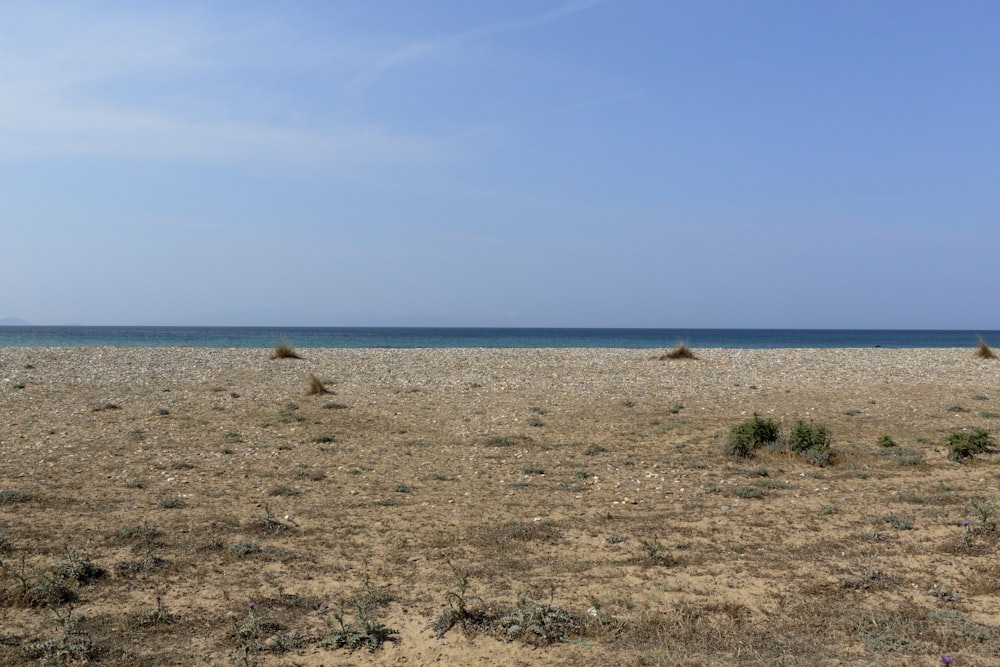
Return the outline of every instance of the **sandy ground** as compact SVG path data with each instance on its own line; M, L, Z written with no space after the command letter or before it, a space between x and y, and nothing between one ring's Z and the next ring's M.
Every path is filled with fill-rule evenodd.
M0 664L230 665L584 665L936 665L947 654L956 665L996 665L1000 645L1000 565L997 560L998 456L985 453L960 464L949 460L945 437L958 430L1000 430L1000 362L974 358L971 350L698 350L694 361L664 361L643 350L299 350L302 359L270 359L270 351L184 348L0 348ZM799 419L832 433L833 465L819 468L786 451L760 450L750 459L735 459L725 451L729 429L755 414L779 421L786 434ZM334 648L337 638L375 638L383 628L395 631L377 651ZM314 375L330 393L307 394ZM877 445L888 434L897 447Z

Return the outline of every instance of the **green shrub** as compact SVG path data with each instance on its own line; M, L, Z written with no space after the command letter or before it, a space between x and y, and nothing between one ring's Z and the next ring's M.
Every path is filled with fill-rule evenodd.
M958 462L972 458L977 454L991 452L995 442L986 430L978 427L968 431L955 431L947 437L945 442L949 449L949 459Z
M896 447L897 445L890 435L881 435L878 440L877 443L879 447L886 448Z
M822 467L827 465L831 462L832 456L830 449L830 435L828 429L821 425L807 425L799 420L789 435L788 445L790 450L796 453L810 464Z
M728 446L730 453L738 457L745 458L751 456L756 449L777 442L780 431L778 424L771 419L761 420L758 414L754 413L752 420L743 422L732 427L729 433Z

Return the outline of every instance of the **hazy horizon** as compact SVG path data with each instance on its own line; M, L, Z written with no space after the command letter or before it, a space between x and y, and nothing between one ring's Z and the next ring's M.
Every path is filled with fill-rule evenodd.
M245 2L97 3L3 2L0 48L0 190L4 238L0 251L0 316L43 325L425 326L1000 330L998 251L1000 239L1000 87L994 83L1000 62L1000 4L985 1L842 3L616 0L484 0L480 2Z

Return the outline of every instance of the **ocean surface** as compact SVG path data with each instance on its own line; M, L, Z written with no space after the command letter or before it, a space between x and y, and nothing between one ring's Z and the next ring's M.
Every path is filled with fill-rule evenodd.
M102 326L0 326L0 347L78 347L101 346L144 347L270 348L284 342L297 348L587 348L670 348L682 341L693 348L749 348L764 349L787 348L974 348L981 337L992 346L1000 346L1000 331L906 330L730 329L499 328L283 327L124 327Z

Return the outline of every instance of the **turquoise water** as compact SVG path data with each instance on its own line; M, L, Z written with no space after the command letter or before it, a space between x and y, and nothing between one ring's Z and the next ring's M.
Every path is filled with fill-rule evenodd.
M0 347L85 347L89 346L166 347L181 346L227 348L270 348L282 341L299 348L439 348L462 347L511 348L671 348L681 341L695 348L870 348L929 348L976 347L980 336L992 346L1000 346L1000 331L901 330L734 329L503 328L271 327L80 327L0 326Z

